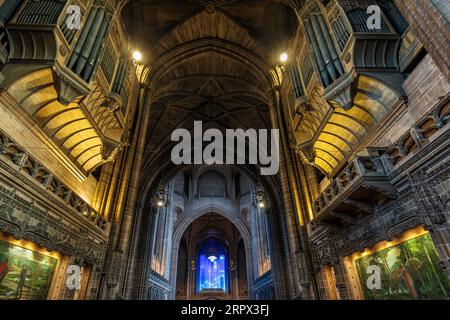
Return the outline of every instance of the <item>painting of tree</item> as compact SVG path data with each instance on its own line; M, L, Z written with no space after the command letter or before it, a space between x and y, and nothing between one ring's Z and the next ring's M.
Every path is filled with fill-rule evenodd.
M12 299L21 300L39 300L46 299L57 264L58 259L2 241L0 241L0 300Z
M448 299L450 296L450 285L446 275L439 265L439 257L430 235L426 234L355 260L356 267L365 299L371 300L394 299L404 300L409 299L425 300L438 299ZM381 274L380 275L381 284L380 288L372 288L366 284L371 280L371 274L368 270L369 266L378 266Z

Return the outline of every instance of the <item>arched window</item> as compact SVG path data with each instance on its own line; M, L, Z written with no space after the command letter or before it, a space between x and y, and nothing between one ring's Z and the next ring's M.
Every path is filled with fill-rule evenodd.
M198 253L197 270L197 292L208 291L219 291L228 292L228 255L225 246L221 243L215 240L209 240L201 246Z
M221 173L211 170L204 173L199 177L198 182L198 193L199 197L212 197L217 198L215 197L222 198L228 196L227 189L227 182L225 177Z

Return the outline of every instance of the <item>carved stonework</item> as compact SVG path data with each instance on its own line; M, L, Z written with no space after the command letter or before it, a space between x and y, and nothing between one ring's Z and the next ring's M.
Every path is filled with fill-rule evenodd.
M0 131L0 168L12 175L16 177L16 181L21 181L24 185L28 185L30 180L25 177L29 177L38 186L44 187L47 191L44 196L55 202L56 198L63 202L59 204L65 208L69 207L80 215L79 217L105 231L107 227L106 222L102 216L91 207L68 187L57 178L46 168L28 154L5 134Z
M444 229L447 223L446 210L447 200L444 195L439 195L436 190L436 186L443 181L448 181L450 174L448 164L435 165L433 161L440 162L432 156L428 164L424 165L422 169L414 171L395 183L395 187L402 186L397 199L385 203L381 203L369 206L365 203L355 203L355 200L345 200L350 204L360 208L366 214L352 223L340 228L326 227L325 222L312 221L311 248L312 252L315 252L314 263L318 267L328 264L333 256L343 257L356 252L361 252L383 241L391 241L405 232L419 226L423 226L427 230L434 232L438 229ZM416 154L415 161L411 165L425 157L430 157L431 150L436 150L436 146L441 144L448 138L444 135L436 141L422 150L420 154ZM342 212L333 212L333 215L344 220ZM402 170L407 170L411 167L407 163L403 165ZM434 169L429 171L430 166Z
M302 145L294 146L294 150L300 155L305 162L310 164L314 164L316 155L314 148L313 142L309 142Z
M326 88L323 96L325 100L331 103L332 107L340 107L347 111L353 107L353 102L357 91L355 83L355 76L348 74L344 74L337 80L333 84Z
M2 27L0 29L0 65L5 64L7 61L9 53L8 50L9 45L8 43L8 39L6 34L6 30ZM0 82L1 84L1 80Z
M70 256L74 255L82 257L86 261L93 263L102 261L105 250L105 242L97 241L93 240L93 235L83 227L72 225L63 219L59 218L55 218L55 215L43 210L32 201L31 203L26 200L19 194L0 185L0 230L12 235L16 239L25 239L44 247L50 250L54 250Z
M108 273L108 279L107 283L108 287L114 287L118 285L120 276L122 270L123 252L119 250L115 250L112 255L112 259L109 272Z
M54 69L56 81L55 84L57 89L58 97L58 101L64 105L68 105L69 104L78 98L80 98L86 95L90 92L90 88L85 84L79 81L75 75L69 70L64 67L60 67L62 68Z

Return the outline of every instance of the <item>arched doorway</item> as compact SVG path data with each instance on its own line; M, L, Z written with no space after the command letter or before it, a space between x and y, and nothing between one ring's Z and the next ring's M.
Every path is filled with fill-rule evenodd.
M271 292L271 295L265 295L264 299L274 299L278 282L274 279L283 276L277 267L273 268L272 261L280 261L281 252L277 250L276 211L272 211L268 195L266 208L259 206L257 194L260 187L246 172L236 167L226 166L192 166L177 172L164 187L150 193L147 202L152 204L146 207L147 231L143 236L147 238L141 247L146 253L147 261L142 264L144 268L141 279L146 279L144 290L146 299L231 299L251 299L261 296L259 292ZM207 271L209 267L214 267L217 258L217 268L222 268L222 277L220 281L220 272L208 280L199 272L202 268ZM165 202L163 206L159 206L158 196L164 192ZM223 265L220 264L221 252L223 256ZM209 250L202 246L210 243ZM209 281L216 285L206 284Z
M178 252L175 299L248 299L247 268L246 255L240 251L240 244L244 241L238 229L225 217L215 213L208 213L198 218L190 224L183 234Z

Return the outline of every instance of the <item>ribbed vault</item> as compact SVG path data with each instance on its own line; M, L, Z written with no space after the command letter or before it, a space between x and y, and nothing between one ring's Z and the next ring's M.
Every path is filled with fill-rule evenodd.
M284 50L297 25L297 18L293 10L287 5L278 0L248 0L244 1L228 0L219 1L199 0L136 0L127 2L122 11L122 15L126 26L132 36L135 43L141 44L141 49L146 53L148 61L154 61L176 44L184 43L197 39L208 37L226 38L259 54L264 50L264 56L268 58L271 63L277 61L280 50Z
M185 19L180 19L178 24L172 25L173 21L164 15L143 25L153 31L151 37L160 30L160 38L146 54L145 63L148 65L144 82L151 88L147 103L151 106L146 155L151 158L167 150L167 145L171 144L170 137L173 130L179 128L192 129L194 121L202 121L204 128L216 128L222 130L230 128L257 129L270 127L269 106L272 102L272 88L280 83L271 63L272 48L264 45L259 34L252 33L249 25L245 26L240 19L242 14L254 16L247 12L236 13L236 7L225 7L225 2L216 3L213 7L201 5L198 10L190 11L186 6L186 2L180 2L179 14L187 15ZM264 9L267 15L267 6L256 5L258 11ZM141 5L148 6L155 5L150 1L142 1ZM267 1L287 9L291 10L277 1ZM126 7L124 15L129 15L131 9ZM169 7L178 1L168 1ZM237 2L228 4L235 6ZM272 45L275 49L278 44Z

